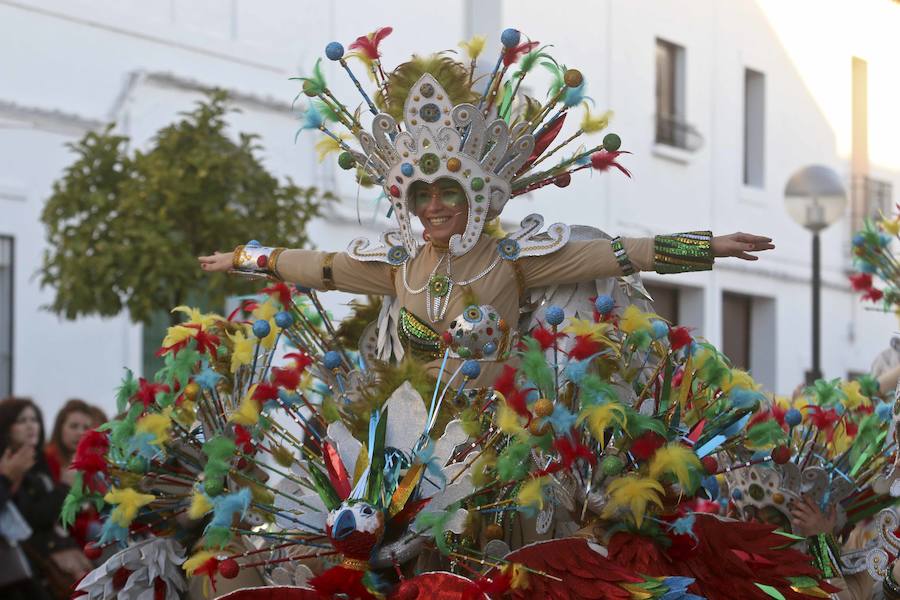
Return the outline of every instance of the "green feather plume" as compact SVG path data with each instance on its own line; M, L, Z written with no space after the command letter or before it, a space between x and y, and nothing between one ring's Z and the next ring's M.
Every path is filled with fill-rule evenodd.
M375 101L379 108L394 117L398 122L402 120L404 103L412 87L424 73L429 73L440 83L447 93L452 105L469 102L477 102L479 95L471 89L469 82L469 72L467 67L445 54L433 54L429 56L415 56L409 61L400 65L388 75L387 87L388 91L387 102L381 94L375 96Z
M530 338L525 338L523 342L526 348L521 354L520 365L520 369L531 383L538 387L539 393L546 394L550 394L555 388L555 379L554 374L550 366L549 366L537 340Z

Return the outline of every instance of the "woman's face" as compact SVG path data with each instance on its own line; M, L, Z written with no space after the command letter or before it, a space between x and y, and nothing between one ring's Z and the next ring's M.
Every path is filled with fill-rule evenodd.
M61 432L61 441L63 446L63 450L70 454L75 452L78 442L85 433L93 427L93 420L91 416L82 412L76 411L69 414L63 424Z
M425 230L426 237L432 242L442 246L447 246L452 235L464 233L468 216L468 205L466 195L460 184L452 179L442 178L430 184L419 181L412 184L408 192L408 200L411 210L417 215Z
M19 414L12 426L10 432L10 446L17 448L23 446L27 446L36 447L39 443L42 426L38 419L36 411L31 407L27 405Z

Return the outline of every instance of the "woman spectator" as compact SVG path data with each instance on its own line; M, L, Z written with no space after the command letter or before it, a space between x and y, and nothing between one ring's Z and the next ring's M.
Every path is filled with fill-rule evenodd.
M11 397L0 401L0 510L11 503L31 528L31 536L21 544L31 562L34 578L16 582L0 590L0 597L34 600L45 597L48 589L58 597L66 597L69 587L92 567L74 540L58 523L60 511L67 489L53 481L43 453L44 433L40 410L30 399Z
M44 451L48 467L54 480L71 487L74 471L68 469L80 439L89 430L97 426L95 414L92 406L80 399L71 399L65 403L57 415L50 440Z
M105 414L98 408L78 399L70 399L57 414L50 441L46 446L44 452L50 474L56 483L71 487L75 472L68 468L75 454L79 441L86 432L103 424L106 420ZM99 515L92 505L86 504L78 514L69 531L80 547L97 537L101 524Z

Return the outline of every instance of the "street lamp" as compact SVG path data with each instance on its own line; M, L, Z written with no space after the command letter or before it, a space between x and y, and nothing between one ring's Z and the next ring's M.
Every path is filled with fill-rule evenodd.
M812 233L812 365L806 376L808 385L822 377L820 362L820 303L821 291L820 232L840 219L844 212L846 204L846 194L842 181L836 172L830 168L818 165L813 165L802 168L791 176L785 187L785 207L792 219Z

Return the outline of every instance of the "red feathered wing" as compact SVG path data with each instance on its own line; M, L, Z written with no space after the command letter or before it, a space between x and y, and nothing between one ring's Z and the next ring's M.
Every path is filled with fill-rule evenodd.
M245 588L231 592L220 597L219 600L321 600L321 596L315 591L311 589L287 586L269 586L265 587Z
M510 591L511 597L519 600L543 598L565 600L628 600L633 596L619 584L638 583L645 580L632 571L601 555L589 546L587 540L579 538L566 538L530 544L505 556L506 561L522 564L531 569L551 575L561 581L534 573L529 573L529 588Z
M752 522L723 521L713 516L697 514L693 531L697 539L684 535L670 536L673 544L667 549L661 549L652 539L622 532L614 535L609 544L609 554L618 564L651 576L684 576L696 579L688 590L712 600L733 600L737 598L768 598L756 583L774 587L788 600L806 600L815 596L794 590L788 577L809 577L817 580L821 589L832 592L837 590L821 580L808 555L794 549L785 547L788 539L775 533L776 526Z

